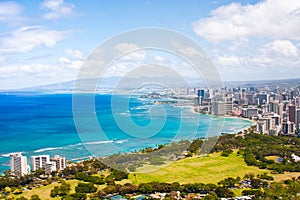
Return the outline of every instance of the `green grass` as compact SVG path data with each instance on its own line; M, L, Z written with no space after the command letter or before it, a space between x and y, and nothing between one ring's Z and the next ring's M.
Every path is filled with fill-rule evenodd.
M236 151L228 157L224 157L220 156L220 153L214 153L204 157L193 157L180 160L164 165L163 167L147 165L137 169L137 172L129 174L129 179L134 183L140 183L156 181L161 182L178 182L182 184L189 183L213 183L217 184L221 180L228 177L232 177L234 178L238 176L242 178L245 174L250 173L259 174L265 172L270 172L267 170L262 170L256 167L251 166L247 166L242 156L237 155Z
M41 186L41 187L30 190L23 191L23 193L15 196L16 198L22 196L26 197L26 198L30 199L31 196L35 194L39 195L39 197L43 200L54 199L52 200L61 199L59 198L51 198L50 195L50 191L56 186L60 185L61 184L56 182L51 184L50 184L46 186ZM71 185L71 189L70 193L74 193L75 191L75 187L77 186L78 182L82 182L81 181L75 180L67 180L66 182L70 184Z

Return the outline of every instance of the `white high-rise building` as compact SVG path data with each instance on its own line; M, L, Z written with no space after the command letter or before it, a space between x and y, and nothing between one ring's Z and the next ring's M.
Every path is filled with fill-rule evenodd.
M55 158L51 158L50 160L56 163L56 171L60 171L64 169L65 169L66 165L66 158L62 156L56 155L53 157Z
M10 154L10 170L13 175L19 176L23 176L30 173L30 168L28 164L27 166L27 157L22 155L21 153L12 153L14 154Z
M31 160L32 170L35 171L39 169L45 169L46 165L46 163L50 162L50 156L48 155L41 155L37 156L31 156Z

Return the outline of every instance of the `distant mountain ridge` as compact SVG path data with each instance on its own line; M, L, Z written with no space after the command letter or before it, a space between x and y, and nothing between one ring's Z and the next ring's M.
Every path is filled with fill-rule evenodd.
M268 87L275 88L280 85L283 88L300 87L300 78L290 79L268 80L242 81L223 81L224 86L229 87ZM70 81L62 82L58 83L25 88L12 90L7 91L31 91L35 92L42 91L73 91L76 81L75 79ZM101 82L97 84L97 90L114 89L119 81L123 78L119 76L113 76L110 77L101 78ZM139 83L144 82L152 82L153 78L149 77L141 77L137 78L129 78L125 79L126 85L117 86L124 88L122 89L129 88L135 88ZM161 82L166 81L171 84L168 85L175 88L180 88L180 81L178 84L177 78L173 77L157 77L154 82L160 83ZM197 88L202 87L206 87L205 83L202 79L196 78L186 78L186 81L191 85L189 86ZM88 85L92 85L98 82L98 79L88 79L81 81Z

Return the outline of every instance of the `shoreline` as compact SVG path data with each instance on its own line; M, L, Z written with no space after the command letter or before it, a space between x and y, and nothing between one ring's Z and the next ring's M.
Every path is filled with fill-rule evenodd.
M174 140L172 142L172 140L167 142L163 141L159 142L160 141L155 142L155 144L151 145L146 145L140 148L127 151L123 151L122 153L131 153L142 150L143 149L149 147L154 148L159 145L162 144L169 144L173 142L179 142ZM173 107L179 107L184 108L195 114L200 114L207 115L207 114L200 113L195 111L195 106L186 104L185 105L171 104L167 104ZM47 150L46 151L42 151L40 150L48 149L48 147L40 147L39 149L35 149L29 152L26 152L25 155L29 155L38 153L41 154L47 154L51 155L56 153L51 152ZM67 159L71 161L75 159L80 161L81 159L86 158L90 155L85 155L82 157L78 156L74 157L76 158L70 157L66 154L65 155L63 150L58 150L57 154L61 154L66 156L70 158ZM251 124L253 123L251 120L237 117L229 116L221 116L209 115L210 116L218 118L231 118L240 119L244 120L251 121ZM5 170L9 168L9 166L3 166L3 164L7 164L8 160L8 157L1 156L1 159L3 159L3 163L1 163L1 168ZM247 127L242 127L238 130L230 133L231 134L237 134L240 130L244 130L249 128L252 125L246 126ZM183 138L180 140L185 140L192 141L195 139L200 138L202 137L198 136L190 139L187 139ZM112 154L100 156L105 157L110 155L117 154L116 152L112 152L110 153ZM70 146L77 145L77 143L73 143L64 146ZM58 149L62 149L62 145L58 147L50 147L53 148ZM221 134L222 133L217 133L218 138ZM97 156L92 156L95 157Z

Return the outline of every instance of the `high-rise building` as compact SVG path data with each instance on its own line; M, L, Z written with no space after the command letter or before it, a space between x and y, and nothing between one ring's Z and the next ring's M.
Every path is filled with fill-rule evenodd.
M66 158L62 156L56 155L55 154L54 158L51 158L50 160L56 163L56 170L59 171L63 170L66 166Z
M261 134L267 133L266 132L266 121L261 120L257 122L257 132Z
M269 95L266 93L259 93L261 94L257 94L257 98L259 99L259 104L261 105L267 103L269 103Z
M199 96L204 97L205 95L205 90L201 89L199 89L198 92L198 97L201 97Z
M300 127L300 125L299 127L300 121L300 109L296 109L296 127L298 132Z
M254 98L254 94L252 93L248 93L247 95L246 93L246 97L248 100L248 104L253 105L255 104Z
M296 123L296 109L295 105L289 105L288 108L289 121L294 123L295 125Z
M275 101L270 102L269 107L269 112L273 112L274 113L279 114L279 108L278 104L279 106L279 101L277 100L273 100Z
M30 173L30 168L28 164L27 166L27 157L22 155L21 153L12 153L14 154L10 154L10 170L12 174L18 176L22 176Z
M283 122L282 126L282 130L284 134L294 134L295 130L295 126L293 122L287 121L289 122Z
M39 169L45 169L46 163L49 162L50 162L50 156L48 155L41 155L37 156L31 156L31 158L32 170L35 171Z

